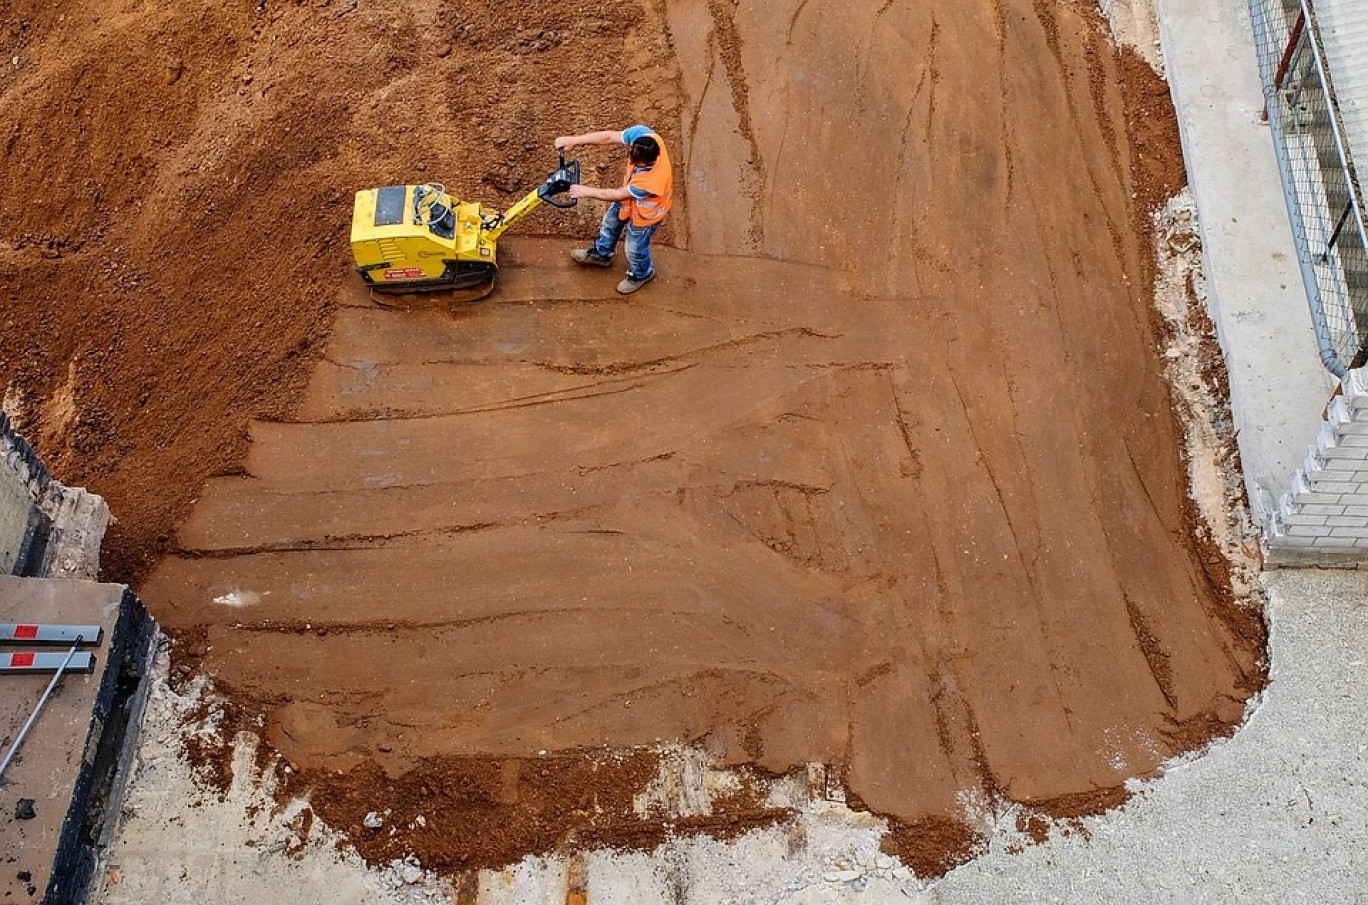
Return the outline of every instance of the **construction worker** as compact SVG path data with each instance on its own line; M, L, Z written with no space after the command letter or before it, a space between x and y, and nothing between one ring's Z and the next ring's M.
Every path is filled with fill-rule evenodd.
M603 218L599 237L592 247L573 251L571 255L578 264L606 268L611 266L618 241L626 233L627 276L616 288L624 296L635 292L656 276L650 252L650 243L672 206L672 166L663 142L653 130L641 124L622 131L608 130L555 138L555 146L559 151L582 145L626 145L629 159L622 187L609 189L578 184L570 186L569 193L573 198L588 198L612 202Z

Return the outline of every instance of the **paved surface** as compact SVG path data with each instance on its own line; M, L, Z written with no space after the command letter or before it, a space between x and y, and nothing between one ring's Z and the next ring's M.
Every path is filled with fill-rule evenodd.
M1263 102L1247 6L1244 0L1156 0L1162 47L1181 128L1186 162L1200 217L1210 306L1229 371L1231 402L1254 520L1260 524L1286 489L1314 437L1335 381L1320 365L1268 126L1260 121Z

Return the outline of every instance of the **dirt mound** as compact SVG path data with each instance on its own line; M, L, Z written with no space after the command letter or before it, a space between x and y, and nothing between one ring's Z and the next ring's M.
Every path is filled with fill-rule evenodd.
M459 194L504 205L541 181L555 160L550 141L564 130L623 121L629 114L628 96L595 87L622 84L617 61L638 15L629 6L610 6L587 17L561 3L519 3L513 16L502 3L373 4L245 0L163 6L8 0L0 4L3 173L0 177L0 271L7 314L0 326L7 405L60 480L105 495L117 517L105 549L105 576L135 584L165 548L206 477L239 469L249 418L282 418L300 393L326 338L340 280L348 276L346 243L352 192L366 186L437 178ZM535 216L532 231L581 231L588 212L578 218ZM645 109L663 123L667 111Z
M1125 781L1233 726L1262 680L1260 626L1234 609L1222 568L1197 549L1170 400L1155 351L1149 211L1183 182L1173 117L1162 84L1134 57L1114 51L1085 5L1034 0L937 4L669 2L582 8L541 4L259 2L223 5L6 4L16 64L0 69L0 133L5 139L0 261L6 280L6 399L61 479L105 493L120 521L107 549L110 578L135 580L157 617L181 638L178 662L207 669L314 785L319 812L347 828L384 800L411 803L425 782L472 784L486 818L403 833L371 854L408 844L434 864L478 866L577 838L576 804L533 782L540 810L523 815L497 778L549 750L566 776L582 775L602 752L694 740L718 759L780 773L813 761L840 766L854 798L899 825L890 842L921 870L941 870L973 851L964 808L1015 800L1063 816L1116 803ZM544 178L555 134L649 121L668 139L682 184L656 283L624 304L606 274L573 271L553 236L589 235L596 210L541 214L506 245L499 293L460 311L389 311L372 305L346 271L346 231L353 188L435 177L460 194L501 203ZM587 181L614 182L620 160L605 151L585 154ZM619 810L640 778L630 768L601 791ZM176 551L147 574L178 529Z

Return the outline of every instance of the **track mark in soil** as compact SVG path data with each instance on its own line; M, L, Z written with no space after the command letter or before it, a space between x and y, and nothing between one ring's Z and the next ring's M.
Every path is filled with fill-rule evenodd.
M1160 518L1160 510L1157 503L1150 491L1143 472L1132 450L1129 442L1123 441L1123 446L1127 455L1127 459L1131 466L1132 473L1138 486L1139 486L1152 514L1156 519Z
M791 17L788 26L786 34L786 46L792 47L793 43L793 36L799 20L811 0L800 0Z
M907 455L907 460L902 467L903 476L913 480L920 480L923 470L919 444L916 438L912 417L904 408L895 384L890 377L890 394L894 408L896 421Z
M716 71L720 61L717 55L713 54L709 58L709 62L700 94L692 110L688 132L689 142L689 152L688 156L692 156L693 147L699 136L699 125L708 96L712 89Z
M684 366L665 373L674 374L699 364L698 360L718 352L735 350L769 342L783 341L793 338L827 340L840 338L840 334L826 334L808 327L798 326L778 330L758 332L699 347L683 350L674 354L644 361L615 363L604 365L568 365L545 362L530 362L539 367L560 373L573 374L597 374L612 375L645 370L682 362Z
M894 196L901 195L910 159L915 159L910 140L919 109L919 100L925 91L927 95L924 129L929 131L934 104L930 89L933 84L933 75L929 66L921 70L915 89L910 97L899 137ZM907 243L910 249L908 260L928 266L942 276L952 273L951 265L940 256L931 251L922 235L925 227L920 217L906 218L902 206L894 206L893 213L893 234ZM912 270L913 284L918 294L924 291L923 279L918 267L914 266ZM893 262L894 273L900 272L903 262L899 259ZM933 53L936 34L933 16L931 39ZM923 141L929 140L924 134Z
M1133 601L1127 596L1126 607L1132 629L1136 636L1137 642L1157 685L1170 709L1176 712L1178 705L1169 654L1153 634L1148 622Z
M867 109L865 90L875 81L867 77L873 49L880 35L880 26L882 21L897 0L883 0L882 4L875 12L869 24L860 37L859 48L856 54L856 103L861 112Z
M996 49L994 64L997 70L1000 98L1001 144L1005 173L1004 209L1011 205L1015 187L1015 167L1013 159L1013 149L1015 141L1010 108L1012 94L1009 87L1008 32L1003 0L994 0L994 26Z
M929 148L931 144L937 111L936 89L942 77L938 67L938 55L940 36L940 25L933 12L928 40L927 57L927 76L929 85L926 117L924 125L923 142Z
M1041 603L1039 589L1014 522L1011 509L991 462L992 458L988 455L976 429L972 411L954 374L949 372L948 377L960 402L961 410L966 413L965 421L974 456L987 477L993 492L993 500L1004 524L1008 530L1017 560L1025 573L1037 603Z
M1033 0L1037 19L1044 31L1046 43L1051 53L1061 83L1069 117L1075 129L1082 132L1088 127L1079 109L1073 93L1066 89L1075 81L1062 44L1058 17L1061 13L1060 0ZM1123 235L1116 218L1108 207L1104 207L1104 225L1118 260L1127 260ZM1094 158L1085 158L1083 169L1094 196L1100 199L1109 198L1114 194L1104 189L1102 179L1096 171ZM1092 40L1089 32L1096 27L1096 21L1089 20L1090 28L1085 28L1081 38L1086 48ZM1110 126L1110 120L1104 121L1095 115L1094 120L1098 129L1105 135ZM1109 160L1114 166L1116 158L1114 146L1109 143ZM1089 81L1089 97L1095 99L1096 87Z
M736 11L735 0L707 0L714 25L713 30L714 46L725 68L740 132L748 146L750 155L742 175L743 192L749 200L751 205L747 242L751 251L757 253L763 251L765 243L764 204L763 190L767 182L765 162L755 135L748 98L748 90L742 54L742 42L735 20Z
M606 366L596 369L583 366L569 366L538 362L527 362L543 370L579 376L600 373L611 379L590 384L481 405L438 411L427 408L420 410L387 407L383 409L349 409L331 417L319 417L304 421L283 422L295 424L343 424L368 422L380 419L397 422L432 420L461 415L495 413L573 401L608 397L641 389L654 381L684 372L697 365L687 361L677 363L661 361L638 365ZM645 376L634 372L650 370ZM631 376L616 377L620 374Z
M496 529L503 526L493 522L481 522L467 525L456 525L440 528L372 535L356 534L332 536L326 535L319 538L286 543L206 549L179 549L175 555L190 559L228 559L247 556L348 551L374 549L399 540L430 539L455 536Z
M247 621L237 620L230 624L234 630L249 633L306 635L329 634L340 636L356 635L365 636L401 632L428 634L443 632L455 633L468 628L518 621L529 622L565 615L567 609L562 605L509 610L487 616L425 620L394 618L379 620L340 622L315 619L280 619ZM700 623L717 622L739 631L746 630L728 615L666 608L652 611L659 617L672 617ZM585 604L581 603L573 607L576 614L596 614L626 616L638 611L634 608L605 605ZM730 668L715 667L699 673L715 676L728 672ZM750 670L738 668L740 672L750 674ZM468 675L485 674L479 670Z

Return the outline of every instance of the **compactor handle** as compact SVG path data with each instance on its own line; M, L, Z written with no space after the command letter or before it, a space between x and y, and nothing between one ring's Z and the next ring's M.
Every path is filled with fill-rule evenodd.
M571 186L580 183L580 162L574 159L567 164L563 148L559 153L559 166L537 190L538 197L543 201L557 208L566 209L576 206L578 200L572 197L559 202L555 197L568 191Z

